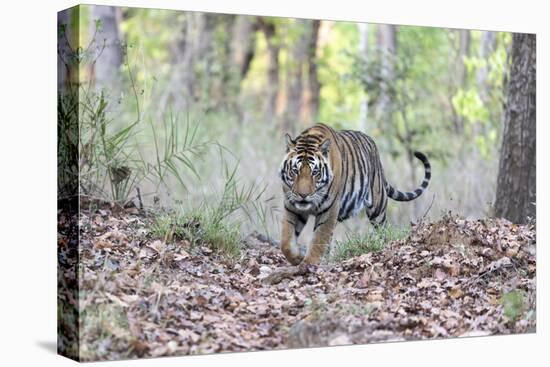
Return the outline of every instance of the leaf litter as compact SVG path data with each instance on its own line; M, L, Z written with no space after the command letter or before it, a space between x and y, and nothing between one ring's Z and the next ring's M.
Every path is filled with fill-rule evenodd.
M205 245L194 248L186 239L169 243L150 237L151 218L134 211L111 208L80 212L79 285L81 356L82 360L96 360L263 350L394 341L534 332L536 327L536 266L535 229L533 225L517 225L502 219L467 220L449 215L438 221L415 226L408 237L390 244L380 252L368 253L337 263L295 268L290 276L273 276L289 266L283 255L265 236L250 235L244 240L241 257L233 260L222 257ZM66 240L61 233L57 238L61 246Z

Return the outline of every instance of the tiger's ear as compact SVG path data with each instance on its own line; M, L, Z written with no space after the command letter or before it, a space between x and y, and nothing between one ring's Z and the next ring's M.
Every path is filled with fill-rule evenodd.
M320 148L319 148L321 152L325 158L328 157L329 149L331 144L331 140L330 139L326 139L320 146Z
M289 151L294 149L295 147L296 142L292 139L290 135L287 133L286 135L285 133L286 147L287 145L286 151L289 152Z

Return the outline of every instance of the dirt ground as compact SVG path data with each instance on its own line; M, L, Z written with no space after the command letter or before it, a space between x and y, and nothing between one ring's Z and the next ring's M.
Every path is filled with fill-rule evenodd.
M134 208L126 210L106 207L92 211L82 211L79 219L80 227L79 267L80 355L84 361L135 358L139 357L279 349L318 346L534 332L536 325L536 272L535 229L533 225L516 225L500 219L469 220L448 216L436 222L415 226L407 238L391 243L382 252L365 254L339 263L326 263L271 284L266 282L273 273L289 265L278 248L252 234L244 240L241 258L230 260L215 253L206 245L192 246L186 239L168 243L152 238L149 229L152 220ZM60 255L70 245L62 231L59 235ZM70 220L60 214L60 228Z

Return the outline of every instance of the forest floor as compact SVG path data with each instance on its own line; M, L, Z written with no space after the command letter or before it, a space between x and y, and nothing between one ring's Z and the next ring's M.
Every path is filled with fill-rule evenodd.
M536 272L535 229L533 225L516 225L501 219L467 220L448 216L436 222L416 225L408 237L390 244L380 252L364 254L341 262L310 267L292 276L273 281L272 274L289 265L278 248L251 235L245 239L241 256L232 260L218 255L206 246L192 246L186 239L168 243L150 237L151 218L132 208L128 210L105 207L91 211L82 211L80 217L80 355L83 360L95 360L277 349L318 346L534 332L536 325ZM59 234L59 247L67 246L66 238ZM61 226L68 220L60 215Z

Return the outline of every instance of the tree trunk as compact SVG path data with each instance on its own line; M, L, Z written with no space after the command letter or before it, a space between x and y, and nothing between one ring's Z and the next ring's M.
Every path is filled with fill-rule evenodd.
M92 10L91 35L96 31L96 19L102 22L97 32L95 41L99 44L104 44L104 49L96 60L94 66L94 73L95 85L97 89L106 89L111 98L118 98L121 80L120 69L123 62L123 53L119 28L119 24L121 16L121 8L110 6L94 5Z
M201 60L194 66L198 67L193 71L197 74L199 83L193 87L194 101L200 101L202 106L205 106L207 109L216 108L216 102L214 98L211 98L214 81L212 77L212 68L215 63L214 46L214 33L217 26L217 22L223 20L218 14L209 14L207 13L203 15L203 24L201 32L198 33L197 46L197 53L195 57L196 60Z
M68 40L70 38L69 27L70 15L71 9L60 11L57 15L58 37L58 45L57 72L58 90L60 91L64 89L68 79L69 69L69 58L71 55L71 49Z
M228 41L225 42L227 48L227 52L224 70L222 71L224 76L221 87L221 94L224 100L224 104L237 114L241 123L246 120L247 112L241 108L241 85L248 73L255 54L256 34L257 27L256 18L252 16L237 15L233 16L232 21L227 22L227 29Z
M241 80L245 78L249 70L251 62L254 56L255 46L254 48L255 42L255 19L251 16L241 16L236 16L233 26L232 32L231 51L231 61L238 71L239 79Z
M496 33L491 31L486 31L482 33L479 51L479 57L483 60L488 60L495 47L496 39ZM487 100L488 93L488 89L487 80L489 69L486 64L478 69L476 76L477 85L480 92L481 98L484 102Z
M260 28L264 34L267 43L268 61L268 80L266 102L264 113L266 121L271 122L276 120L276 110L279 87L279 57L280 45L279 41L276 37L276 28L274 24L263 18L259 18L258 20Z
M457 61L458 77L458 81L461 85L465 85L467 81L467 72L466 67L465 60L470 54L471 35L469 30L459 30L459 47Z
M58 61L58 89L64 93L75 92L72 88L78 88L80 81L79 69L88 66L83 63L81 64L77 55L77 50L79 46L80 26L79 20L80 18L80 7L76 6L59 12L58 13L57 23L58 27L58 39L57 43Z
M309 41L307 50L308 76L308 86L306 100L300 113L302 120L311 123L317 121L318 115L321 86L318 77L318 67L317 52L320 24L320 20L313 20L311 23L311 29L309 37Z
M387 116L391 121L392 110L393 112L392 97L390 94L389 87L393 82L395 73L394 58L396 54L397 39L396 34L396 26L394 25L378 24L377 41L378 47L380 54L380 74L383 81L381 85L381 91L379 101L376 110L376 115L378 120L382 118L382 116Z
M465 60L470 54L471 35L469 30L457 30L458 34L459 42L456 60L456 78L454 82L456 86L457 90L464 89L467 84L468 77ZM456 134L462 134L464 127L464 118L453 109L453 123Z
M536 36L532 34L518 34L513 34L510 73L504 115L504 128L502 145L500 157L495 206L495 216L506 218L515 223L525 223L531 218L536 219L536 91Z
M233 60L235 47L240 47L235 45L236 31L236 23L240 16L230 15L218 15L218 19L214 33L219 35L219 37L214 36L213 43L218 52L217 57L213 57L219 71L214 72L214 78L212 78L209 100L213 105L215 109L221 108L228 109L236 112L236 107L235 96L239 96L240 79L238 76L239 72L237 71L238 67Z
M304 68L307 64L308 52L308 46L310 42L312 28L311 25L312 21L306 20L302 20L295 25L300 33L298 38L290 50L290 55L288 63L287 72L286 108L284 113L283 126L283 131L290 133L293 137L296 133L296 128L302 120L301 112L304 101L303 95L304 93Z
M369 63L368 56L369 49L368 45L368 41L369 23L358 23L359 37L359 54L365 64ZM365 93L360 103L359 129L359 130L365 133L367 129L368 109L369 104L368 97Z
M205 13L195 12L186 13L181 33L179 39L172 46L173 64L174 64L169 83L163 95L160 100L156 115L159 120L171 100L175 109L186 111L195 101L197 83L196 72L197 60L200 60L201 45L200 44L202 35L205 25Z

